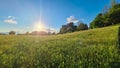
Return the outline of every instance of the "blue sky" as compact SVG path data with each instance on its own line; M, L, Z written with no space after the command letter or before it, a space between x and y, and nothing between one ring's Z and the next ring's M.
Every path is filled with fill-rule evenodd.
M67 20L73 18L76 20L83 20L84 22L84 23L88 24L95 18L97 14L101 12L104 6L109 5L110 1L111 0L0 0L0 32L7 32L13 30L19 32L24 32L28 31L30 32L36 29L38 29L38 25L45 25L41 27L48 29L46 28L54 29L59 31L59 30L63 24L66 24ZM37 23L41 23L42 24L37 24ZM35 26L36 24L37 26Z

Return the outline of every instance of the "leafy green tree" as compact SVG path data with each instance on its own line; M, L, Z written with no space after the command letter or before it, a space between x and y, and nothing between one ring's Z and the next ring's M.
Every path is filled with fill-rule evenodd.
M67 26L66 25L62 25L62 28L60 30L60 34L66 33L66 30Z
M10 30L9 35L15 35L17 33L15 31L11 31Z
M90 28L97 28L105 26L104 25L103 19L104 20L102 13L98 14L97 17L93 20L94 21L90 23Z
M87 30L88 28L87 24L81 23L77 26L77 30L79 31L83 30Z
M116 4L116 3L113 5L112 6L107 13L103 14L102 13L98 14L96 18L90 23L90 28L96 28L103 27L111 25L120 23L120 4Z
M62 25L62 28L60 30L60 34L72 32L76 31L76 27L78 26L75 26L73 22L71 22L66 25Z
M111 24L116 24L120 23L120 4L116 4L118 5L113 6L110 11L109 15L110 21L113 23Z
M74 30L72 27L68 27L67 30L68 33L71 32L75 31Z

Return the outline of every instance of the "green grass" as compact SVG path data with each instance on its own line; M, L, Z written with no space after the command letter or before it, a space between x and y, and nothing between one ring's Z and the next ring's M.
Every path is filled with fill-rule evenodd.
M119 66L120 62L120 57L119 52L117 47L118 43L118 27L120 26L109 26L111 27L100 28L83 31L65 34L48 36L8 36L0 36L0 68L113 68L113 67L115 68Z

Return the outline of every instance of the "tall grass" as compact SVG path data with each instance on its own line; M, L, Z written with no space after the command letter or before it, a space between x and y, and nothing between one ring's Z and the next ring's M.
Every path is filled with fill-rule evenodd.
M120 67L120 56L119 52L117 48L118 42L118 26L112 26L110 27L100 28L77 32L66 34L61 35L45 36L0 36L0 68L111 68Z

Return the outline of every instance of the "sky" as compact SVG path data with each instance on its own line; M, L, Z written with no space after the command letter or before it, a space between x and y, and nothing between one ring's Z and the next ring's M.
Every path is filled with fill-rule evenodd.
M66 24L72 21L72 22L76 23L77 21L81 20L85 23L89 25L90 22L95 18L98 13L102 12L103 8L108 5L110 4L110 0L0 0L0 32L8 32L12 30L18 32L27 32L36 31L34 30L40 31L48 29L50 29L54 31L59 31L62 25Z

